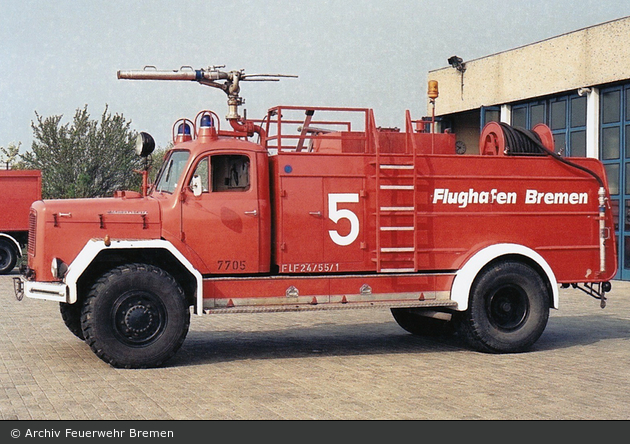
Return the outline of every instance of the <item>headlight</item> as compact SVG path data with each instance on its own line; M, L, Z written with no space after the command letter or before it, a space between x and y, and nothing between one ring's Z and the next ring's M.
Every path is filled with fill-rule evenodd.
M51 264L51 273L54 278L58 279L62 279L67 271L68 267L61 259L57 258L53 258Z

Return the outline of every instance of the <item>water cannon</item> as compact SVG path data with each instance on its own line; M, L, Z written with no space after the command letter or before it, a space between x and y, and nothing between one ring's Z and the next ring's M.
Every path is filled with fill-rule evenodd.
M183 66L176 70L159 70L153 66L145 66L143 70L133 70L123 71L119 70L117 73L117 79L146 80L164 80L187 81L195 81L203 85L217 88L225 92L228 97L228 113L225 118L231 122L239 122L241 118L238 112L238 107L246 102L240 95L240 83L244 81L278 81L282 78L297 78L297 75L277 74L247 74L242 70L222 71L221 68L225 68L225 65L214 65L204 69L194 69L189 66Z

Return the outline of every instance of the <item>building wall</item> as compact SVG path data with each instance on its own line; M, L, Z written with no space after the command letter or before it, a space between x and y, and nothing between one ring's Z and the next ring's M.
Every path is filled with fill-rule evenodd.
M466 150L465 154L479 154L479 128L480 114L478 110L474 111L470 111L459 114L457 119L452 120L450 127L452 132L454 132L459 142L463 142L466 146Z
M553 134L555 150L563 156L583 156L599 158L604 165L607 175L615 225L619 268L616 279L630 280L630 50L630 16L471 61L464 60L466 70L462 72L451 66L428 72L428 80L438 80L440 93L435 103L435 115L440 118L443 126L455 132L458 141L466 143L466 154L478 154L478 140L482 125L490 119L530 128L537 122L548 124Z
M593 86L630 78L630 20L629 16L504 52L465 62L466 70L462 73L450 66L428 72L428 80L438 80L440 94L436 102L436 116L456 113L486 106L501 104Z

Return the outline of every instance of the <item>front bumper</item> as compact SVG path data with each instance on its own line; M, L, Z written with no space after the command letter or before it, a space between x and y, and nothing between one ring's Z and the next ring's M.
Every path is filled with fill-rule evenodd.
M17 300L21 301L24 296L35 299L51 300L59 302L69 302L69 290L67 285L62 282L42 282L30 281L21 276L14 278L14 290Z

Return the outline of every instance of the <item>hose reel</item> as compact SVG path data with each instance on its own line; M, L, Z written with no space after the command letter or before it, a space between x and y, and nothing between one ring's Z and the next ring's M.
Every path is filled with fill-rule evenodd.
M504 123L494 122L490 122L483 129L480 138L479 148L482 155L546 155L549 151L554 152L554 144L553 135L549 127L543 124L538 124L531 130L518 127L514 127ZM539 145L543 145L548 151L543 150Z
M518 155L543 156L547 155L567 165L591 175L599 184L598 197L599 211L599 239L600 273L604 273L606 269L606 242L608 235L605 225L607 192L604 179L592 170L571 160L564 158L554 151L553 135L549 127L543 124L536 125L531 131L526 129L513 127L504 123L490 122L484 128L480 137L479 149L482 155L492 155L503 156ZM601 303L604 304L604 298Z

